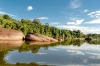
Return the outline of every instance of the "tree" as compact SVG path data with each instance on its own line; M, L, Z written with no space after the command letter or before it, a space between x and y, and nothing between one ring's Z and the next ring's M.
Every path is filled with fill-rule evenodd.
M41 24L39 19L35 19L34 18L33 23L41 25L39 24Z
M20 30L26 35L30 33L37 33L45 35L52 37L59 38L84 38L85 36L80 30L76 30L72 31L71 30L59 29L55 27L49 26L49 23L47 23L44 25L42 25L39 19L34 19L33 21L29 20L21 19L21 21L19 21L10 17L10 16L6 14L1 16L0 17L0 27L5 28L7 28L11 29ZM100 34L91 34L91 38L95 38L100 37ZM86 36L88 36L87 34Z
M4 19L9 19L10 21L11 17L9 15L5 14L3 16Z

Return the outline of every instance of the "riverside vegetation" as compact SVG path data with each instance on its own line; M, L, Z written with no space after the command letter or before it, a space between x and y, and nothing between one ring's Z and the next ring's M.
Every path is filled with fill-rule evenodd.
M59 29L51 26L50 27L48 23L44 24L46 25L41 24L40 20L38 19L34 19L33 21L29 20L27 20L21 19L20 21L12 18L9 15L5 14L0 16L0 38L9 39L10 41L0 41L0 66L49 66L68 65L72 64L71 65L77 64L75 65L87 65L91 66L91 64L95 64L93 65L95 66L95 65L100 63L98 58L94 58L98 55L98 57L100 52L99 50L100 44L100 40L95 40L89 41L81 40L79 39L89 38L96 39L100 39L100 34L86 34L88 35L83 34L80 30L76 30L72 31L63 29ZM12 41L12 40L23 39L21 38L25 37L25 36L30 39L31 38L36 37L34 38L40 41L41 41L42 38L43 41L47 41L46 39L50 38L50 40L55 40L52 38L61 39L68 39L68 40L60 42L52 42L52 44L51 44L48 42L37 42L39 43L32 41ZM87 61L86 63L82 61ZM29 35L30 37L30 38L28 37ZM77 39L79 40L76 40ZM97 49L94 49L95 48ZM92 55L93 54L95 55Z
M6 14L2 15L0 15L0 27L2 28L6 28L11 29L18 30L22 31L24 35L29 35L27 34L35 33L44 35L58 39L60 38L61 39L65 39L70 38L68 39L79 38L87 38L85 37L96 39L98 36L98 40L100 38L100 34L86 34L88 35L83 34L80 30L76 30L72 31L71 30L59 29L55 27L49 26L49 23L44 24L46 25L41 24L40 20L38 19L34 19L33 21L29 20L22 19L20 20L13 19L13 18Z

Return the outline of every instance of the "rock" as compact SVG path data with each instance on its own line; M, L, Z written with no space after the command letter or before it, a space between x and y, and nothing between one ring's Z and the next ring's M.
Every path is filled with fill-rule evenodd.
M0 41L0 50L9 49L19 48L24 42L25 41L20 40L18 41Z
M25 36L26 40L36 41L41 42L57 42L59 41L51 37L46 36L39 34L28 34L27 36L26 34L26 38Z
M22 40L24 38L24 34L20 31L11 29L1 28L0 29L0 40Z
M47 45L55 43L53 42L40 42L30 41L26 41L26 44L33 45Z
M58 41L63 41L63 39L59 38L58 37Z

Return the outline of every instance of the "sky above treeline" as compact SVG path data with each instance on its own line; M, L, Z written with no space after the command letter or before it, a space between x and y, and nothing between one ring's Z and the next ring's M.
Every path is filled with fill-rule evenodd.
M89 33L100 33L100 0L0 0L0 12L1 16L3 14L7 14L14 18L19 20L24 19L28 19L32 20L36 18L40 19L40 20L42 24L49 23L51 27L52 26L56 27L60 29L77 30L81 30L82 32L86 34Z

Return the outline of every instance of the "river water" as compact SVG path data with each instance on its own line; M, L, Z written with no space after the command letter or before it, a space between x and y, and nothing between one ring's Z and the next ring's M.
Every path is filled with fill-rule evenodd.
M41 45L43 44L38 45L40 44L29 44L28 42L24 42L24 43L15 45L8 42L4 43L5 44L0 44L1 45L3 45L1 46L0 47L0 64L3 65L8 65L12 66L10 65L16 66L17 64L17 66L21 65L26 66L100 66L100 41L96 40L95 41L91 41L87 42L88 41L72 40L67 40L67 41L56 43L50 44L44 45L46 44ZM5 46L6 44L6 47L3 47ZM17 41L16 43L18 43Z

